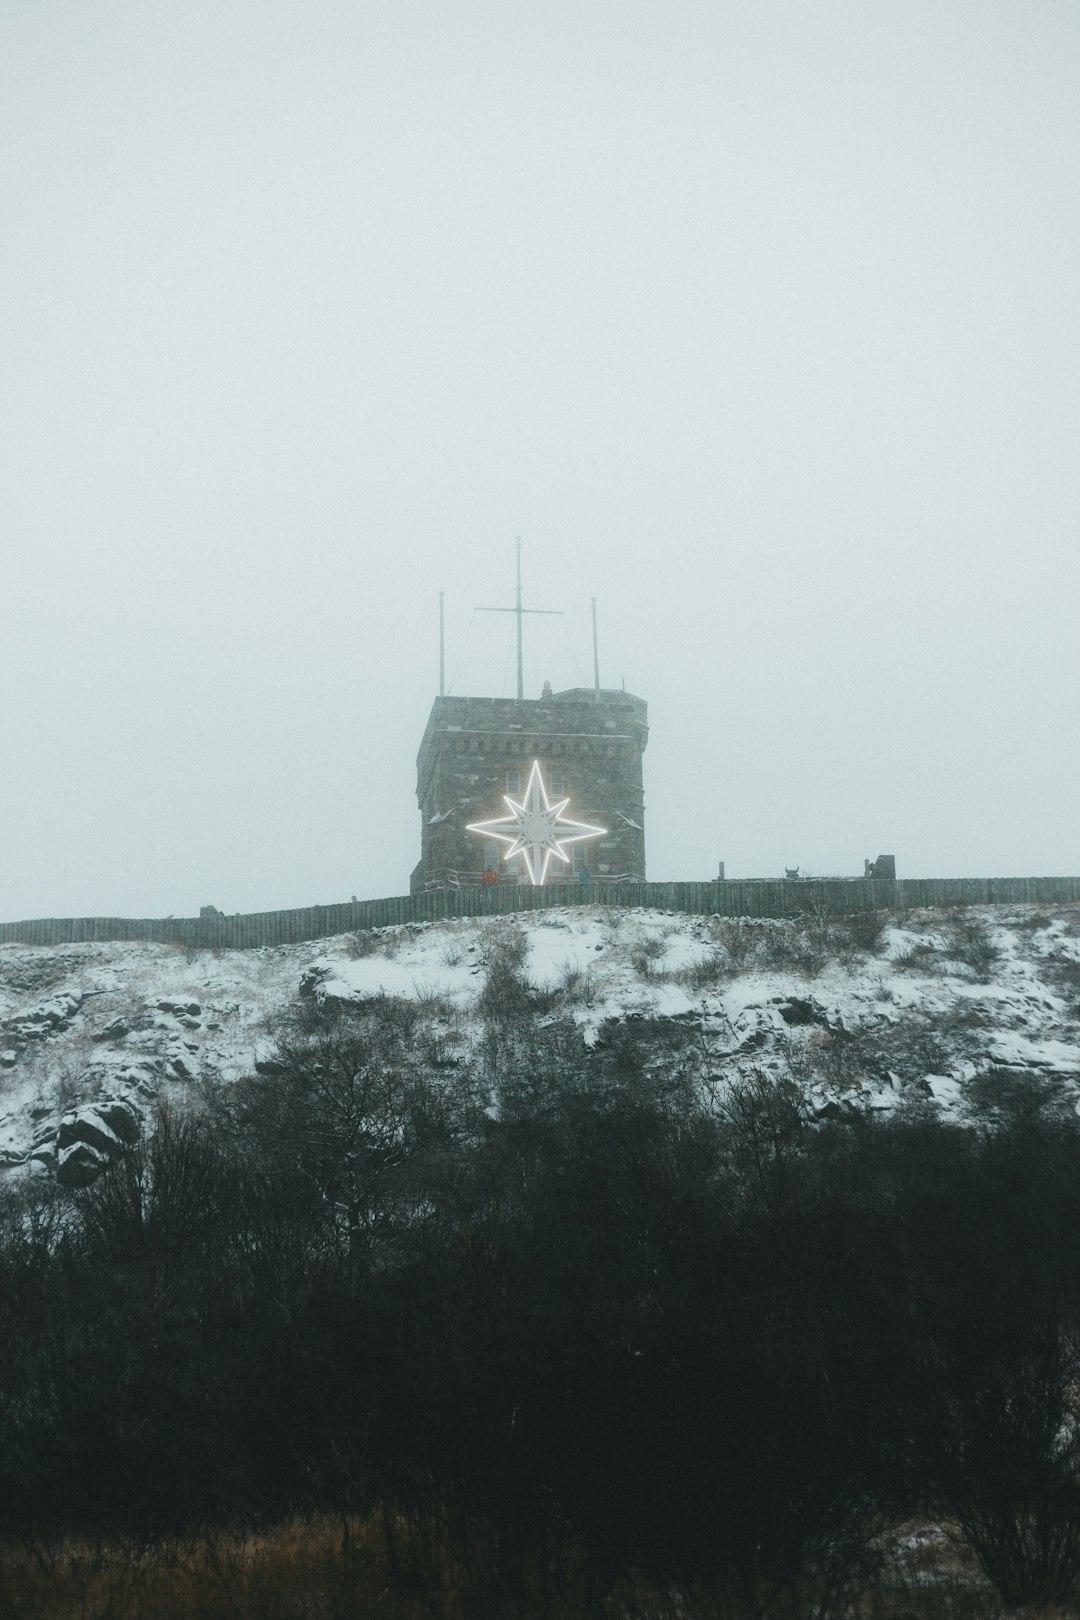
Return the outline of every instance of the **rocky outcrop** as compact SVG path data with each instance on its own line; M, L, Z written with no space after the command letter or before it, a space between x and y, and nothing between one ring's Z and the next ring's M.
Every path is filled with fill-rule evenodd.
M110 1155L87 1143L77 1142L57 1154L56 1178L59 1185L72 1190L89 1186L96 1180L109 1162Z
M96 1042L118 1042L124 1039L134 1028L134 1022L129 1018L118 1016L100 1030L95 1032L91 1038Z
M84 1106L65 1115L60 1122L54 1142L57 1181L62 1187L75 1188L90 1185L110 1161L138 1142L141 1132L141 1122L135 1106L125 1099L115 1098ZM42 1157L46 1144L42 1144L32 1156Z
M0 1021L0 1026L15 1042L41 1041L67 1030L73 1018L82 1004L83 996L67 993L61 993L14 1017L10 1017Z

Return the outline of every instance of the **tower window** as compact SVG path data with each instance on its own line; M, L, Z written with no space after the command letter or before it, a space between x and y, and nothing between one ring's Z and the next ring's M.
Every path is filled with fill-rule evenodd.
M561 768L554 768L550 774L551 792L555 795L561 796L566 794L565 773Z
M514 769L506 772L506 792L509 794L518 794L521 790L521 774L520 770Z

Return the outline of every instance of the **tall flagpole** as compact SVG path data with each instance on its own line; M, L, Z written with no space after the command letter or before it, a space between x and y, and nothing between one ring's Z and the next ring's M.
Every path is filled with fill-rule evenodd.
M521 539L519 535L516 539L516 606L517 628L517 700L522 702L524 697L523 674L523 638L521 564Z
M445 697L445 652L444 629L444 592L440 590L439 595L439 697Z

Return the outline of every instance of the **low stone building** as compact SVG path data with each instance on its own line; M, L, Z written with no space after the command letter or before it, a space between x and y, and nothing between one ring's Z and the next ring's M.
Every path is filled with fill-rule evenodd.
M555 693L547 683L540 699L439 697L434 702L417 757L417 794L421 816L421 858L411 877L411 892L480 883L486 870L505 882L515 881L523 867L521 856L504 862L505 845L468 830L468 823L494 819L506 814L504 796L524 793L533 760L537 760L551 800L569 798L565 816L605 828L604 836L570 845L570 865L553 861L546 882L645 880L644 812L642 758L648 737L646 701L622 690L577 688Z

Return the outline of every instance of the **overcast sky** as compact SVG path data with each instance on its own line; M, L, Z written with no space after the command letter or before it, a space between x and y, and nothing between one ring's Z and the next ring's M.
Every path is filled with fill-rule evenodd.
M7 0L0 10L0 573L2 645L0 917L256 910L405 892L420 849L414 759L438 681L438 590L446 591L447 673L454 693L513 695L512 619L472 610L513 600L515 534L523 536L526 603L566 613L526 622L526 693L591 682L590 597L598 598L602 681L647 699L652 736L644 762L650 878L776 875L787 863L820 873L861 873L863 857L895 851L901 876L1080 872L1077 543L1080 491L1080 11L1073 0L441 0Z

